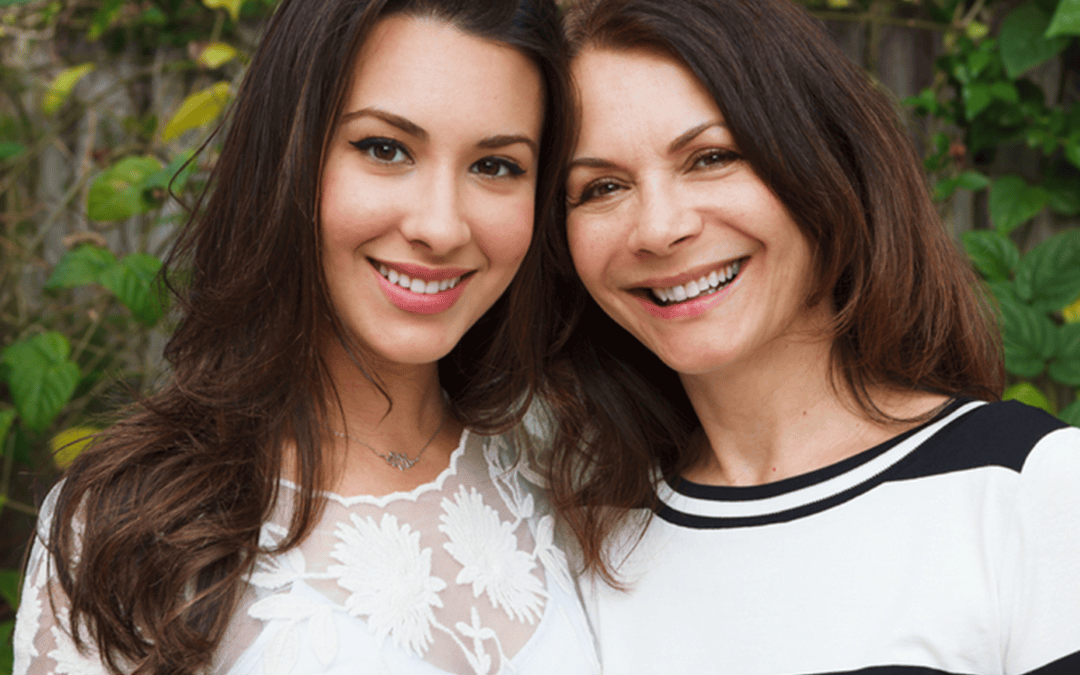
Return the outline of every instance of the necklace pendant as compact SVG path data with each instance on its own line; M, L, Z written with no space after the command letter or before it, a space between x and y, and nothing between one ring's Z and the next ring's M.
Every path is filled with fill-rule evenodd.
M405 453L391 452L386 455L382 455L388 464L401 471L411 468L420 458L419 454L416 458L410 459Z

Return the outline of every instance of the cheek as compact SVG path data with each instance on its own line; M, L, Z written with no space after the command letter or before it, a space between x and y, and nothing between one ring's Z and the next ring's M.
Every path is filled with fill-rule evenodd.
M510 203L502 204L488 213L484 219L485 224L482 232L476 233L479 243L492 266L512 265L515 269L523 259L531 243L534 222L534 204L531 197L528 199L514 200Z
M581 219L569 218L567 225L567 239L570 252L576 271L588 289L592 290L604 266L604 251L608 249L611 242L605 241L599 228L592 227Z

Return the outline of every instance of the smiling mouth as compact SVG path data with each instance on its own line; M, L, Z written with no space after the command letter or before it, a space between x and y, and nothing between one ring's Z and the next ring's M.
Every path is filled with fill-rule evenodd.
M681 285L662 288L655 288L641 289L644 295L652 302L662 307L679 304L704 296L713 294L732 283L749 257L745 257L722 266L706 275Z
M426 281L418 277L411 277L388 267L384 264L374 263L378 272L391 283L399 286L404 289L417 294L433 295L453 288L471 273L449 279Z

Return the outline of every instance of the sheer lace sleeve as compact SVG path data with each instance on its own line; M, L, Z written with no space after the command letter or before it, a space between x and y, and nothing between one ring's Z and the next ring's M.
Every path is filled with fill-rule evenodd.
M52 563L47 551L48 535L54 514L55 505L61 484L57 484L49 494L40 512L36 536L28 564L14 631L14 675L104 675L108 672L92 648L82 652L77 649L68 629L68 600L51 573Z

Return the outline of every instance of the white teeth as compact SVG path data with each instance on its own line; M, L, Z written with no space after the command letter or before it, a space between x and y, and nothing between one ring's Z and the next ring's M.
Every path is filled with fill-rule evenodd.
M654 297L664 303L680 302L714 292L731 280L738 274L743 261L739 260L729 264L719 270L714 270L708 275L689 282L683 285L666 288L656 288L650 289Z
M391 283L418 294L435 294L453 288L461 281L462 277L433 281L425 281L419 278L411 278L407 275L399 272L384 265L380 264L377 269L381 275L388 279Z

